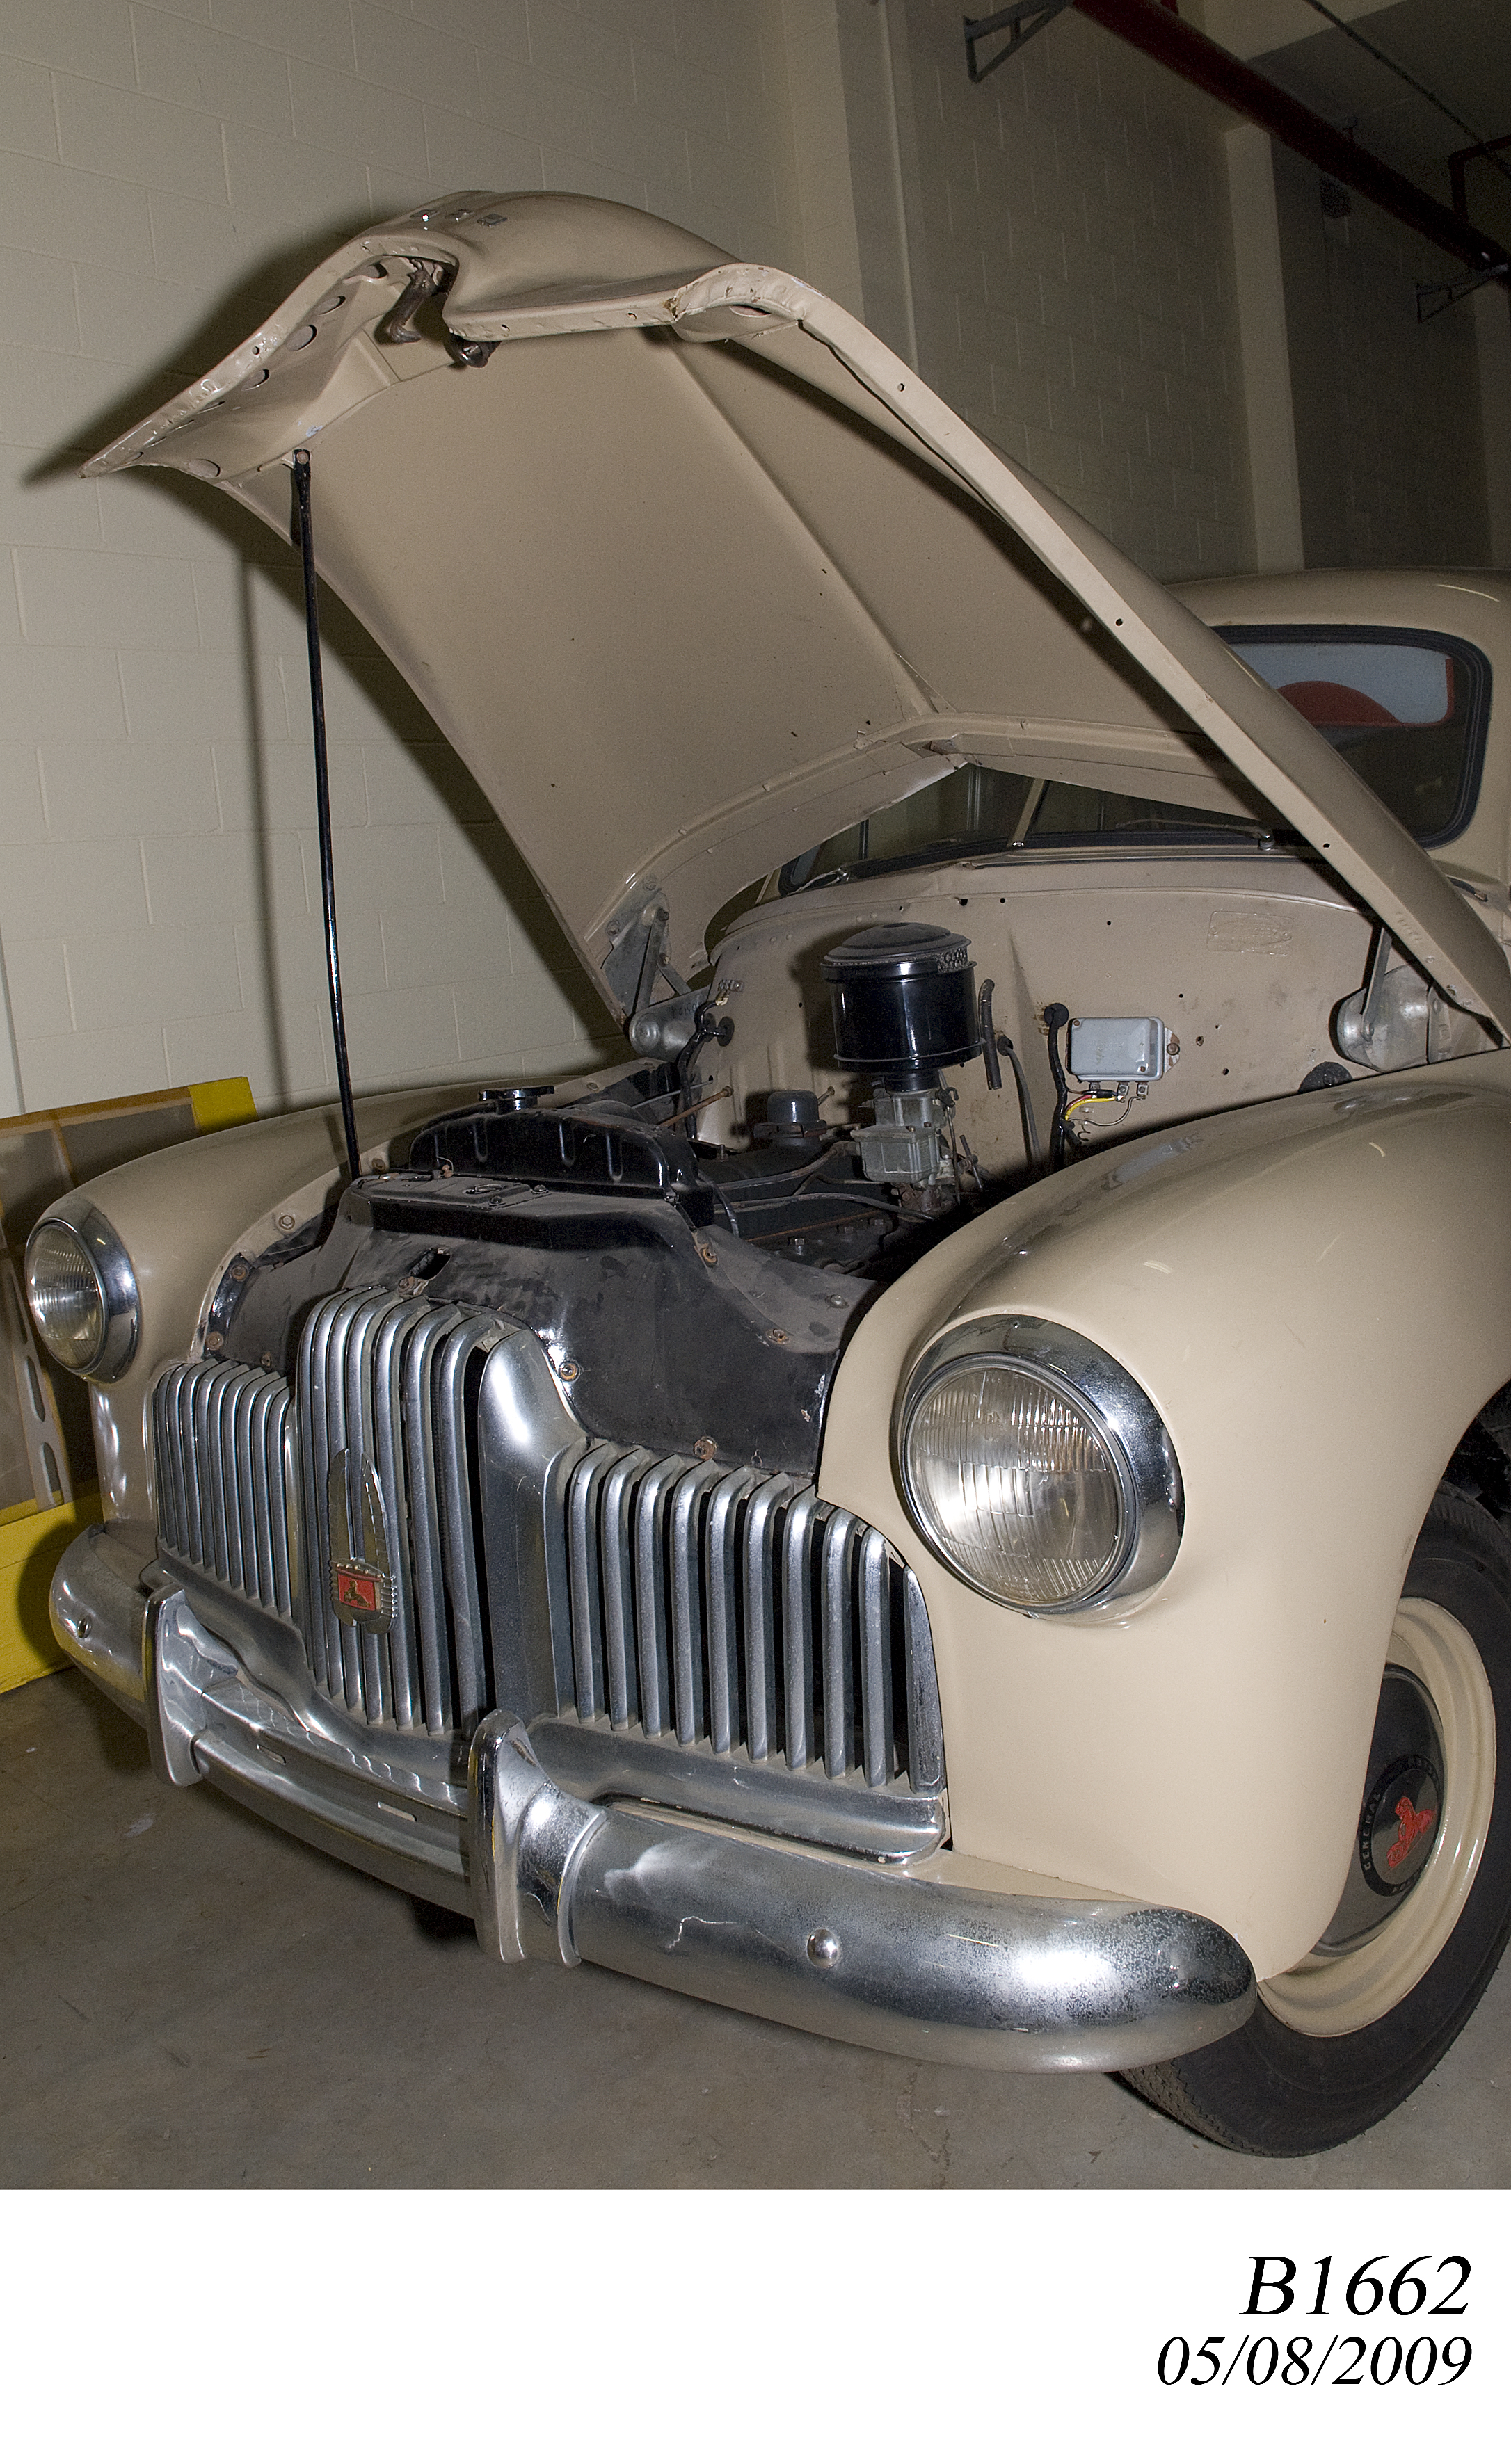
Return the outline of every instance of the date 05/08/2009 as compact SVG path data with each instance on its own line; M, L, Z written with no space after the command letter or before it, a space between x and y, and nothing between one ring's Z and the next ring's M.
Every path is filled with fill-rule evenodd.
M1169 2336L1158 2353L1157 2376L1164 2387L1228 2385L1237 2376L1251 2385L1319 2386L1451 2385L1463 2376L1473 2355L1469 2338L1461 2333L1418 2333L1409 2339L1378 2331L1373 2340L1342 2330L1344 2321L1379 2317L1382 2330L1388 2321L1465 2319L1471 2261L1457 2254L1437 2260L1420 2254L1393 2267L1386 2253L1364 2259L1329 2298L1335 2268L1331 2255L1307 2262L1300 2281L1298 2261L1282 2254L1252 2255L1248 2298L1239 2316L1253 2320L1340 2318L1340 2328L1331 2337L1291 2334L1282 2344L1275 2333L1209 2336L1194 2347L1186 2336Z

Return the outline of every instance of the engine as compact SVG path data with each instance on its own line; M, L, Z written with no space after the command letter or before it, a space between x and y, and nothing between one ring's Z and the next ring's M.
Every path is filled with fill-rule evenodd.
M870 1117L848 1129L826 1124L811 1089L769 1089L744 1147L717 1148L699 1141L685 1076L674 1061L650 1064L590 1097L553 1105L550 1088L494 1088L418 1132L403 1168L359 1181L323 1222L304 1226L256 1260L234 1259L213 1297L203 1338L209 1353L288 1375L309 1309L337 1289L387 1288L434 1307L485 1308L536 1331L583 1425L601 1438L813 1476L825 1402L847 1330L878 1287L902 1269L980 1188L952 1128L953 1096L940 1073L980 1052L974 976L964 935L903 923L858 932L826 957L838 1064L871 1082Z

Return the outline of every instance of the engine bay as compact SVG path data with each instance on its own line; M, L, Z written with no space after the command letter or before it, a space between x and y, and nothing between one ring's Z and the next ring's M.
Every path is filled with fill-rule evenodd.
M308 1309L334 1290L381 1287L436 1307L481 1307L534 1330L581 1423L595 1437L813 1477L830 1385L848 1331L875 1296L960 1221L1015 1189L1122 1137L1243 1102L1348 1081L1385 1043L1417 976L1316 861L1280 851L1092 860L1066 854L915 869L904 879L820 886L743 915L698 991L647 957L629 1037L643 1066L575 1089L497 1086L425 1124L391 1169L350 1185L331 1212L223 1272L200 1332L206 1353L287 1375ZM1425 1048L1403 1059L1437 1057L1425 1007ZM1452 1041L1479 1028L1455 1013Z

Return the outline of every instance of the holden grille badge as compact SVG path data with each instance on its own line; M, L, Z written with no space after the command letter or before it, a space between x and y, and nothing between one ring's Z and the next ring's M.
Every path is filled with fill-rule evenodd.
M393 1621L395 1594L382 1496L371 1464L359 1448L344 1448L333 1457L326 1479L329 1537L328 1588L331 1608L340 1621L372 1632L386 1631Z

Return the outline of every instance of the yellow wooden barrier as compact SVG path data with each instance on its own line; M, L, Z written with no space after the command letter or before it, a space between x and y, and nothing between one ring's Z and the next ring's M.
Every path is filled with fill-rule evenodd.
M68 1505L41 1512L24 1506L0 1510L0 1694L67 1664L53 1638L48 1612L48 1594L53 1573L64 1549L79 1531L100 1518L100 1503L98 1491L84 1492Z
M196 1128L202 1134L256 1119L256 1109L248 1080L243 1076L191 1084L188 1089Z
M256 1117L248 1081L242 1076L0 1120L0 1243L8 1231L18 1266L20 1244L33 1221L66 1189L132 1155ZM12 1503L0 1505L0 1694L67 1663L52 1637L47 1602L53 1569L72 1537L100 1516L98 1491L81 1486L74 1501L40 1507L30 1498L15 1502L15 1485L33 1485L33 1476L12 1440L0 1450ZM85 1421L76 1413L75 1477L80 1479L90 1450ZM0 1376L11 1386L13 1339L0 1323ZM50 1402L54 1392L38 1353L33 1363ZM49 1480L36 1473L37 1495L45 1495ZM66 1492L69 1473L65 1463L57 1475ZM8 1392L0 1400L15 1416Z

